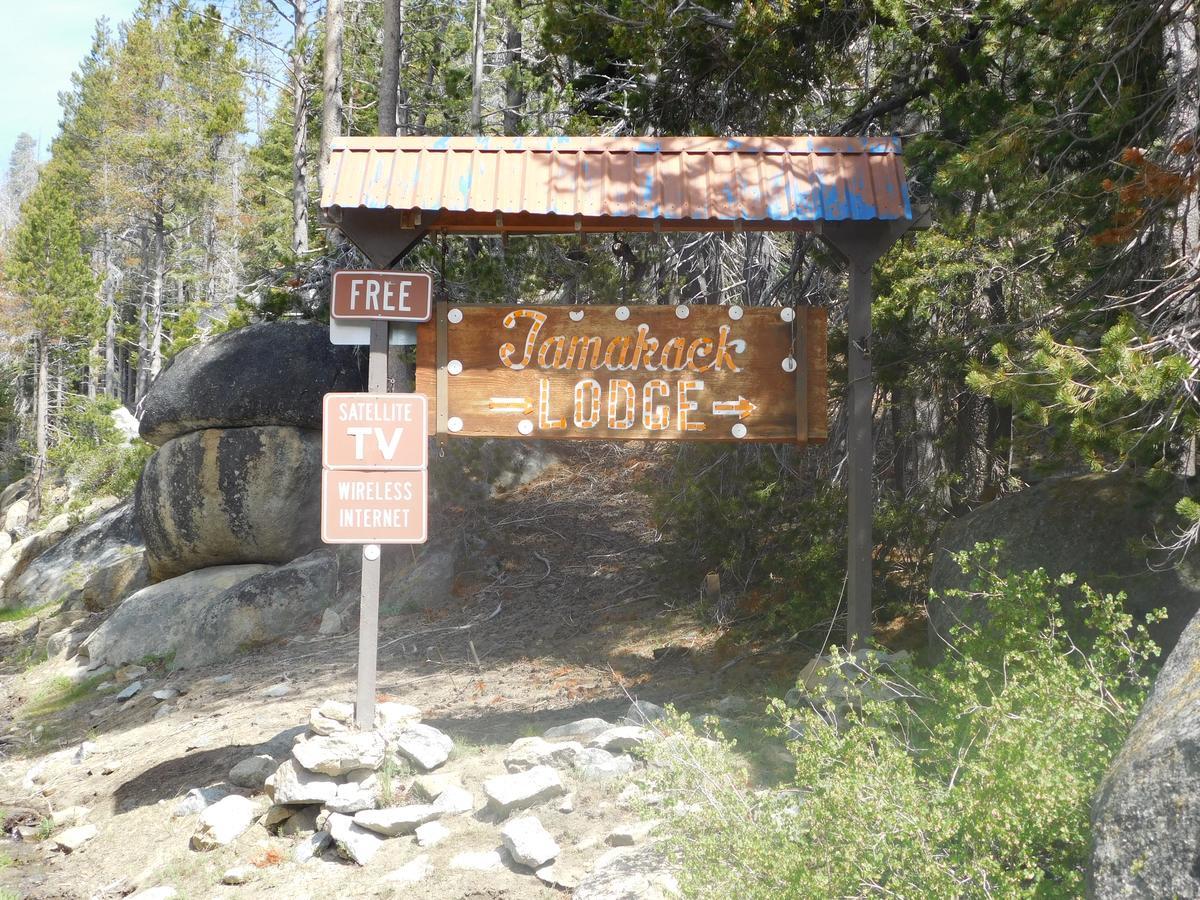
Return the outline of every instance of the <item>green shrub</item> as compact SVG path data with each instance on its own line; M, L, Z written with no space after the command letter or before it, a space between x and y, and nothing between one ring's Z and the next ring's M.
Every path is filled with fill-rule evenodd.
M730 744L715 748L677 740L656 744L649 788L668 797L670 846L684 863L681 884L692 896L749 898L894 896L901 897L1078 897L1084 892L1084 870L1090 843L1088 807L1103 774L1129 731L1148 686L1148 666L1158 651L1122 607L1122 597L1101 596L1083 587L1088 633L1086 644L1066 632L1057 595L1071 580L1050 580L1042 570L999 578L985 547L960 560L974 575L971 592L986 599L992 617L985 626L960 632L955 651L933 669L883 672L874 660L861 661L860 694L849 703L820 699L799 714L774 704L793 736L796 776L786 790L754 791ZM904 701L875 700L886 683L900 688Z
M154 448L136 438L129 444L124 444L124 437L111 419L111 414L120 404L112 398L101 398L93 401L79 397L72 397L64 411L61 424L62 434L47 455L50 466L77 481L71 506L79 509L99 496L108 495L124 497L132 493L147 460ZM49 507L43 513L43 518L49 518L63 510Z

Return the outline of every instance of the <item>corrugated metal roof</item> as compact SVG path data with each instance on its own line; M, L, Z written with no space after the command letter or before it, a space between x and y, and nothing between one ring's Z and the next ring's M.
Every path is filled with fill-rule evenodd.
M389 209L410 213L412 226L472 232L665 229L716 230L743 227L766 230L806 230L819 221L866 220L912 218L899 141L893 138L767 137L727 138L401 137L397 138L343 138L334 143L321 204L324 209Z

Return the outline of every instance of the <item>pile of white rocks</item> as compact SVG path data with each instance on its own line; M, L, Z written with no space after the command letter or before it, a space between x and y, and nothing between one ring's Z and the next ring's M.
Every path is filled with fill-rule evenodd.
M264 790L272 802L265 814L257 813L250 798L197 789L178 806L176 814L201 813L191 846L199 851L230 843L257 821L280 835L299 838L294 857L301 864L330 851L363 866L369 864L387 840L412 835L420 847L431 847L450 835L449 820L470 813L499 826L500 843L514 862L554 883L553 862L560 852L557 842L528 809L557 799L562 810L571 804L563 776L581 781L604 781L632 772L636 765L629 752L655 737L653 730L637 724L612 725L602 719L586 719L549 729L543 737L522 738L511 745L502 760L506 771L484 781L479 803L456 774L440 770L455 748L452 738L422 721L417 708L394 702L378 703L374 730L356 728L352 704L327 700L310 713L307 732L297 738L289 757L280 764L267 755L248 757L232 769L228 779L240 788ZM451 868L489 868L502 863L497 850L484 859L453 858Z

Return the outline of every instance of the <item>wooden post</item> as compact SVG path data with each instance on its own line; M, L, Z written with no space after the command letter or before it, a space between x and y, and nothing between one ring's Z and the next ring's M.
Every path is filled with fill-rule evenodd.
M360 613L355 720L360 729L368 730L374 727L380 590L381 548L377 543L363 547L360 604ZM370 322L371 334L368 379L368 392L385 393L388 388L388 356L389 322L378 320Z
M848 478L847 613L847 644L854 647L864 647L872 636L872 471L873 467L872 412L873 386L870 355L871 321L871 261L860 256L851 259L849 269L848 342L847 453Z

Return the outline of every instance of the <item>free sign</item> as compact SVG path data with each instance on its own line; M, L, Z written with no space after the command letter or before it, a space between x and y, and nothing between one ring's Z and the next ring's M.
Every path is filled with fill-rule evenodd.
M324 396L323 412L322 536L325 543L401 544L424 543L427 535L428 502L427 477L427 401L419 394L332 393Z
M334 273L331 307L331 317L341 320L384 320L402 322L424 322L430 318L432 289L430 276L426 274L385 271L345 270Z

